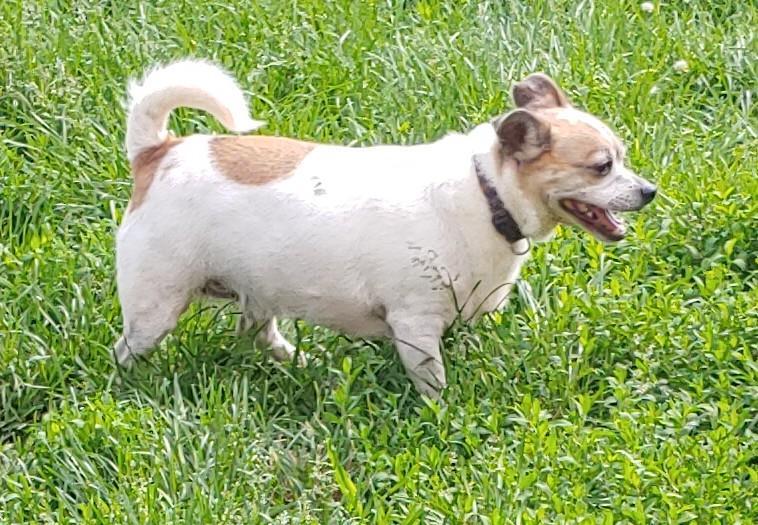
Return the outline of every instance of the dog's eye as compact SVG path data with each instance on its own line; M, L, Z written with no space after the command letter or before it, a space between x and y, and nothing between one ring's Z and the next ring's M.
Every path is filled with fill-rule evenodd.
M612 159L606 162L595 166L594 165L594 169L598 172L599 175L604 176L608 174L611 170L613 163Z

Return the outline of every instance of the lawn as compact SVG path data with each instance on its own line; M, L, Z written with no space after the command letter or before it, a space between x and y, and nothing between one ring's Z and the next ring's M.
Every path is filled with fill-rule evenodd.
M758 292L758 150L756 104L758 7L740 0L654 2L650 12L634 1L328 2L6 0L0 4L0 385L0 523L375 523L472 524L561 523L756 523L758 519ZM152 64L187 56L213 58L234 73L251 101L254 117L268 121L264 133L345 144L418 143L461 131L509 110L511 83L538 69L556 78L576 104L608 121L627 143L630 166L659 185L659 198L630 219L631 235L619 245L603 245L578 230L561 228L553 241L537 246L506 309L471 326L453 326L444 339L449 385L439 403L423 399L412 389L390 344L351 339L303 322L285 322L283 330L311 359L307 369L274 363L250 338L234 336L235 306L196 305L148 361L126 373L113 366L111 348L122 327L114 280L114 235L130 195L131 181L123 147L125 84ZM181 109L170 124L178 134L223 131L208 115Z

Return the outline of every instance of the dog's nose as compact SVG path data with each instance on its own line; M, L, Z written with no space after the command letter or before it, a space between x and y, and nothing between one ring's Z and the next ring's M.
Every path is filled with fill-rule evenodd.
M646 204L653 200L657 193L657 187L653 185L646 185L641 188L641 193L644 203Z

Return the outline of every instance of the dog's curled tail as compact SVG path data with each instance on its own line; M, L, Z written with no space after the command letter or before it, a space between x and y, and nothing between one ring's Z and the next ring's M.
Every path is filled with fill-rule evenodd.
M241 90L230 76L217 66L207 62L195 60L184 60L151 70L141 82L132 82L129 87L128 115L126 137L126 148L129 161L133 162L136 157L145 150L162 144L168 137L167 124L170 112L179 107L191 107L209 112L231 131L238 132L250 131L262 126L263 122L250 119L248 106Z

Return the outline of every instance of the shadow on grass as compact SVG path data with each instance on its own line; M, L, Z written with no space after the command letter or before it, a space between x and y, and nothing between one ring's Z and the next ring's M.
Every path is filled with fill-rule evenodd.
M293 362L279 363L272 358L267 350L254 343L254 331L238 337L234 332L232 320L238 314L228 305L215 311L213 316L200 315L209 308L200 308L185 320L162 345L148 356L140 359L128 370L113 365L108 387L113 395L121 399L138 397L160 407L174 407L178 401L204 407L213 396L232 397L237 402L241 396L264 419L283 417L303 422L331 414L340 420L352 414L393 411L401 418L410 418L423 402L410 384L391 344L385 341L352 340L324 329L311 327L299 322L283 322L283 333L308 359L307 365L301 368Z

